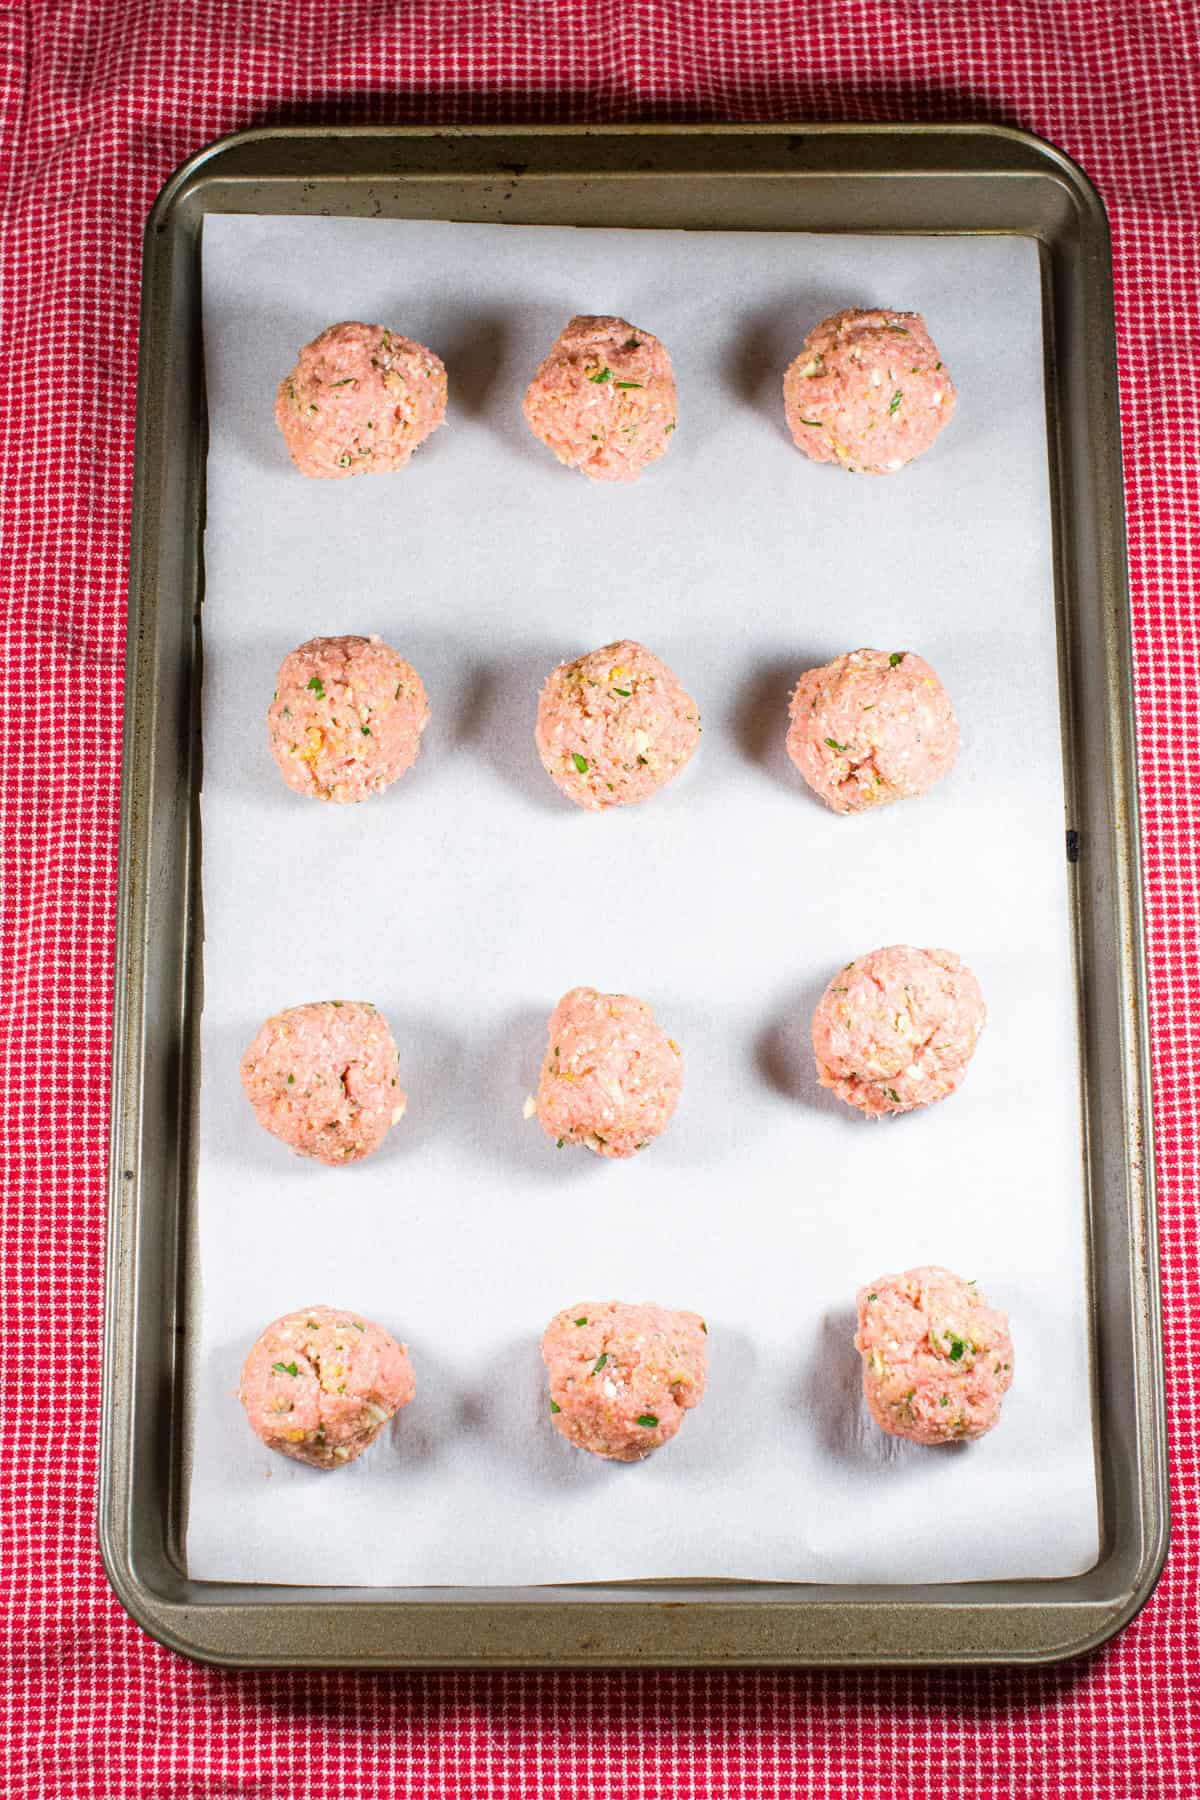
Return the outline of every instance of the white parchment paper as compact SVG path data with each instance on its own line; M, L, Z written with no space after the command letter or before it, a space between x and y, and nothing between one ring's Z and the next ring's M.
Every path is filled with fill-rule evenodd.
M203 877L206 930L199 1204L201 1270L188 1557L193 1577L331 1584L524 1583L646 1577L923 1581L1077 1574L1098 1556L1089 1390L1075 1004L1071 977L1036 248L1020 239L876 239L223 217L206 222L202 259L210 441L205 606ZM862 950L903 941L957 949L981 979L990 1020L964 1090L926 1113L870 1125L816 1089L807 1038L812 1007L832 972ZM884 1438L864 1415L851 1336L857 1283L926 1260L975 1278L1012 1315L1017 1374L1000 1429L977 1445L930 1452ZM844 303L921 309L960 388L959 415L931 455L894 478L855 477L802 460L785 436L779 379L810 324ZM944 676L964 726L960 766L930 797L855 820L829 815L790 770L783 749L788 689L803 668L860 645L919 649ZM644 1466L610 1466L571 1449L551 1428L537 1340L559 1306L615 1296L697 1308L710 1323L710 1393L670 1446ZM279 661L310 634L378 631L422 671L434 712L417 768L385 796L357 808L322 807L287 792L268 754L264 718ZM255 1443L235 1397L241 1358L265 1321L315 1301L359 1308L409 1342L418 1397L364 1460L331 1476L288 1464ZM705 737L689 770L650 804L595 818L562 801L539 767L531 733L539 684L553 663L626 633L649 643L700 701ZM383 321L436 347L450 368L451 420L399 475L314 483L292 471L271 418L275 388L302 343L341 317ZM238 1085L238 1057L263 1018L285 1005L329 997L372 998L394 1025L411 1111L375 1158L338 1172L295 1158L258 1127ZM685 1097L666 1137L628 1166L556 1149L523 1114L555 999L576 982L644 995L685 1049ZM597 487L558 466L527 432L518 409L529 374L573 311L615 312L662 336L676 361L680 425L668 456L631 489Z

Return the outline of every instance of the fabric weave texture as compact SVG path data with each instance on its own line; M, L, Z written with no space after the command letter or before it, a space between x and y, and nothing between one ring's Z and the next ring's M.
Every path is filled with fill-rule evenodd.
M1200 990L1196 834L1200 813L1198 555L1200 16L1192 0L295 0L0 0L0 1030L4 1291L0 1791L16 1800L165 1800L583 1795L595 1800L804 1795L850 1800L903 1795L1182 1800L1200 1791L1200 1711L1191 1672L1198 1640L1198 1253ZM104 1184L128 522L131 495L141 226L171 168L217 135L255 124L794 120L1004 122L1036 130L1075 156L1100 188L1113 228L1132 589L1172 1459L1173 1553L1153 1601L1112 1647L1080 1664L1049 1670L821 1673L232 1674L194 1666L148 1642L107 1590L95 1543L95 1496L104 1250Z

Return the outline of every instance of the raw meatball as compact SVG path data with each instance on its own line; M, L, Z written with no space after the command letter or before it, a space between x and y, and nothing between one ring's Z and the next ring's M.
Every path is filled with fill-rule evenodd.
M358 802L387 787L405 773L419 754L420 737L430 717L423 681L408 662L378 637L343 636L310 639L288 655L280 668L267 718L271 750L288 786L301 794L338 803Z
M846 966L827 987L814 1013L812 1036L820 1083L869 1117L908 1112L952 1094L962 1082L985 1021L986 1009L977 980L958 957L949 951L898 945L869 952Z
M957 393L919 313L848 309L828 317L811 331L783 379L786 417L797 447L817 462L837 462L851 472L893 473L928 449L953 415Z
M406 1347L396 1342L386 1330L352 1311L318 1305L283 1316L266 1327L244 1362L239 1395L252 1429L267 1447L316 1468L331 1469L355 1459L373 1442L387 1422L415 1396L415 1380Z
M684 1081L679 1045L656 1024L650 1005L634 997L578 987L563 995L550 1019L548 1046L536 1094L526 1104L526 1116L536 1115L544 1131L561 1146L582 1143L601 1156L623 1160L641 1150L664 1131L678 1102Z
M636 481L647 464L664 455L676 422L676 389L670 356L659 339L617 317L584 315L573 318L556 341L527 388L523 408L527 424L561 462L595 480L619 482Z
M702 1401L706 1380L706 1324L697 1314L658 1306L611 1301L579 1303L554 1317L542 1338L542 1355L549 1371L550 1409L555 1427L573 1444L605 1459L629 1462L644 1458L678 1432L684 1412Z
M671 670L640 643L622 639L555 668L546 680L539 701L535 737L543 766L563 793L581 807L596 811L644 800L676 776L694 753L701 733L697 706Z
M918 654L864 649L835 658L830 664L802 674L791 702L787 752L810 787L838 813L851 813L925 793L953 766L959 747L959 728L948 694L934 671Z
M854 1342L863 1359L863 1392L872 1417L884 1431L926 1446L982 1436L998 1422L1002 1400L1012 1381L1013 1351L1006 1314L990 1307L972 1284L941 1267L927 1266L880 1278L858 1292L858 1330Z
M369 1003L333 1001L295 1006L267 1019L241 1060L241 1081L261 1125L299 1153L333 1165L360 1160L379 1147L391 1126L399 1122L406 1110L406 1097L400 1085L397 1050L391 1031L381 1014Z
M274 415L295 466L306 476L333 478L403 468L416 448L445 420L448 375L442 362L431 350L382 326L355 322L335 323L302 349L295 367L279 386Z

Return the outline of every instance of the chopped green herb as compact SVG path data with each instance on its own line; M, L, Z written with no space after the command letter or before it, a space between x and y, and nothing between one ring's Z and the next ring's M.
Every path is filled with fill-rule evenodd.
M593 384L600 384L610 381L612 377L611 371L606 365L600 370L588 378Z
M897 411L902 401L903 395L901 390L897 390L893 396L889 406L889 414L894 415Z
M618 389L639 389L643 388L645 384L638 382L626 380L614 381L614 387Z
M823 421L805 418L801 418L800 422L804 425L817 428L823 428Z
M631 336L622 347L627 351L635 350L641 347L641 341L634 336Z
M373 421L366 421L366 429L372 430L374 429L374 425Z
M943 366L942 362L939 360L935 365L935 372L941 370Z
M649 1429L653 1429L657 1427L659 1423L658 1416L650 1414L638 1415L635 1422L640 1426Z
M574 764L577 771L581 774L587 773L589 768L589 761L578 752L573 752L572 755Z
M949 1361L956 1362L960 1361L964 1354L966 1347L965 1341L950 1330L944 1334L950 1345Z
M848 750L848 746L839 743L831 737L826 737L824 741L826 745L837 753L844 754Z
M372 734L369 726L363 725L361 728L362 735L367 736L371 736Z
M295 1362L285 1364L281 1362L277 1362L272 1365L273 1371L288 1375L292 1377L297 1377L299 1372L298 1367Z
M604 1367L607 1361L607 1353L602 1352L593 1366L592 1373L597 1373Z
M315 693L318 698L324 698L324 688L322 680L319 676L313 675L307 684L307 689Z
M365 1333L365 1324L356 1321L352 1321L353 1328Z
M289 1073L287 1077L287 1085L294 1085L294 1074Z
M339 1008L343 1006L343 1002L339 1000L335 1000L330 1003L336 1008Z
M575 1327L580 1327L587 1324L588 1320L585 1315L574 1320Z
M895 667L900 663L904 653L900 653L892 652L889 658L889 667Z
M561 1412L561 1407L551 1398L550 1405L550 1410L552 1414L557 1414Z
M638 754L637 761L639 765L648 766L648 760L644 754Z
M940 1404L943 1408L949 1404L949 1396L943 1395L940 1400Z
M401 692L402 683L398 683L395 689L394 695L394 699L398 699Z
M894 1088L889 1087L884 1090L893 1102L898 1105L900 1104L900 1098L897 1092Z
M614 687L612 691L617 695L621 697L631 697L631 690Z
M345 378L336 382L327 384L330 388L339 388L342 386L350 384L356 378Z
M556 1142L556 1148L559 1149L563 1148L565 1144L565 1138L559 1138Z
M889 323L885 328L889 331L897 334L908 335L908 328L903 327L893 323Z
M871 1292L868 1296L869 1303L878 1300L878 1292Z
M670 421L664 428L664 435L669 434L675 430L676 426L676 421Z

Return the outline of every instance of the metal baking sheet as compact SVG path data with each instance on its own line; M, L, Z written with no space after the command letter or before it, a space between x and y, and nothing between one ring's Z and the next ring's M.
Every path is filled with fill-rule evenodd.
M1113 1292L1148 1200L1141 1159L1132 1161L1143 1093L1134 837L1129 808L1128 683L1115 426L1100 351L1111 353L1111 296L1104 290L1104 222L1087 184L1052 152L1012 133L972 132L553 133L522 140L529 162L500 133L335 134L316 189L282 175L280 164L317 147L308 134L256 134L198 161L165 192L156 216L175 254L164 259L183 315L154 317L152 279L165 247L152 219L148 245L138 528L133 604L151 630L161 676L154 697L130 678L131 728L155 697L162 723L173 689L162 677L173 611L177 683L193 744L192 764L162 747L146 766L144 729L133 745L147 788L132 795L128 750L125 874L130 869L130 807L149 800L142 865L148 872L166 829L175 836L160 879L191 877L179 941L162 960L162 926L130 975L142 998L174 999L184 1031L175 1108L143 1110L137 1150L115 1141L115 1232L137 1224L132 1261L171 1275L148 1329L129 1340L128 1382L108 1395L103 1532L113 1581L142 1623L191 1652L236 1661L359 1661L341 1648L371 1614L369 1662L936 1660L937 1656L1064 1655L1116 1627L1151 1582L1162 1520L1161 1432L1142 1433L1133 1508L1115 1506L1108 1465L1139 1404L1158 1420L1152 1256L1135 1256L1142 1302L1119 1335L1132 1377L1123 1419L1106 1420ZM159 1410L165 1483L157 1500L112 1448L115 1405L133 1427L151 1351L191 1330L195 1273L191 1203L199 940L196 840L198 649L194 618L200 585L199 542L177 528L202 498L203 398L200 392L195 227L205 211L300 212L315 194L319 211L508 221L857 231L1006 230L1041 241L1056 534L1067 815L1081 858L1074 866L1085 1076L1104 1547L1097 1569L1069 1580L928 1588L709 1586L345 1593L188 1582L180 1555L187 1356L156 1376L175 1403ZM190 404L153 451L153 356L170 347L191 370ZM161 1557L160 1579L148 1589L135 1572L132 1531L115 1553L112 1504L116 1471ZM1100 313L1100 339L1072 385L1070 355L1055 356L1073 301ZM1114 1600L1100 1577L1116 1567L1119 1533L1135 1516L1145 1528L1139 1577ZM144 1202L151 1158L175 1152L174 1170L160 1163L158 1255L149 1262L150 1214L131 1220L127 1203ZM835 143L858 172L835 224L827 212ZM972 173L972 205L921 215L916 199L963 195L972 155L993 167ZM1107 989L1126 1032L1114 1047L1090 1029ZM137 559L167 522L176 529L140 585ZM1124 1245L1098 1228L1111 1217L1115 1172L1124 1205ZM146 1027L136 1063L147 1077L166 1046ZM230 159L262 156L261 184L230 178ZM110 1295L110 1341L117 1352L129 1315ZM1097 424L1107 426L1111 461L1098 463ZM1087 439L1066 429L1073 403L1088 426ZM1095 954L1118 924L1120 956ZM147 899L127 882L122 907L135 909ZM132 1097L117 1066L113 1102ZM118 1054L124 1043L128 1007L118 1007ZM379 157L392 162L383 207ZM191 801L183 822L165 796ZM914 164L900 188L894 178L904 156ZM1106 1612L1079 1630L1085 1606ZM175 513L160 485L173 474ZM1108 554L1089 579L1085 557ZM131 630L131 677L141 670ZM1001 199L1022 197L1004 219Z

